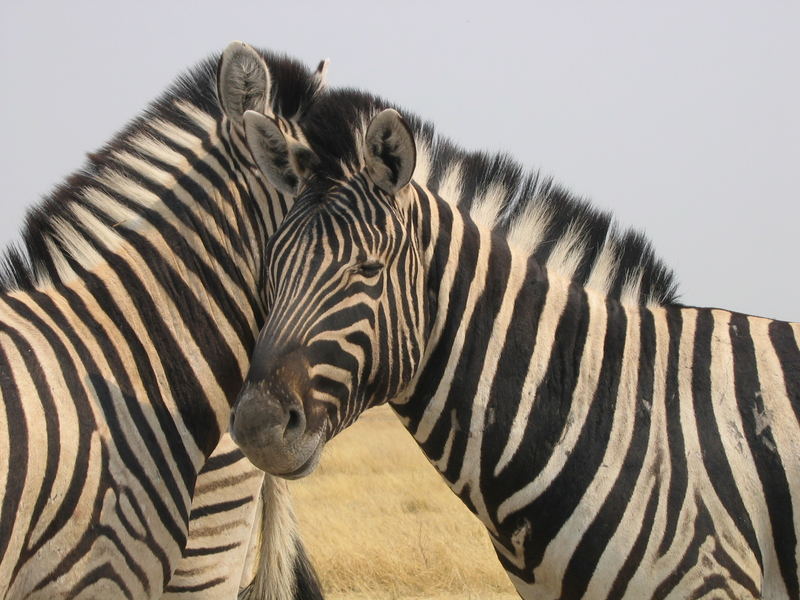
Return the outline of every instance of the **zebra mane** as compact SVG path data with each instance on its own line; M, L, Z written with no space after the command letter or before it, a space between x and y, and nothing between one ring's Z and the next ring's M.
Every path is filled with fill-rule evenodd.
M330 91L303 118L303 132L320 160L319 172L326 178L341 179L363 167L361 144L368 123L375 114L385 108L396 108L411 126L417 146L417 163L413 179L450 202L456 198L458 207L480 223L507 237L510 243L524 248L552 273L556 273L603 294L630 304L665 305L677 303L677 284L673 273L655 254L650 243L640 232L620 229L610 213L598 209L536 171L527 169L507 154L466 151L436 132L432 124L376 96L354 89Z
M88 154L84 165L67 177L39 202L28 208L21 232L21 241L11 243L0 255L0 291L29 290L42 282L59 280L59 271L64 265L64 257L91 255L97 246L93 236L83 234L87 227L76 214L76 207L104 222L108 220L84 196L85 190L98 186L98 180L109 173L124 172L124 177L138 184L143 178L121 165L117 157L121 153L142 158L141 139L145 137L157 144L181 144L152 127L152 123L162 123L179 137L184 130L206 144L221 122L222 112L217 96L217 69L220 53L215 53L179 75L166 91L116 134L100 150ZM271 79L271 100L273 112L287 118L299 117L317 97L318 85L308 68L298 61L287 56L259 49L269 68ZM178 148L190 157L192 149Z

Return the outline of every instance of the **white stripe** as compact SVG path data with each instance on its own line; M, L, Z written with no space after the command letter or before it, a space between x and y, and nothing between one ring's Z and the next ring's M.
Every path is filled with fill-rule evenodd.
M589 324L582 354L578 379L573 396L572 408L561 437L547 464L535 478L501 503L497 510L497 519L501 523L511 514L525 507L543 492L562 469L579 437L594 396L602 363L607 321L605 299L596 294L586 293L589 310Z
M499 310L494 321L484 356L483 366L471 407L471 415L468 438L460 476L452 487L457 494L461 493L466 485L470 485L470 497L476 509L477 515L490 530L495 530L481 491L481 453L484 429L487 424L486 409L493 410L494 406L490 407L491 393L499 362L506 339L508 330L511 326L515 303L520 290L525 282L527 257L518 252L511 254L510 273ZM497 404L499 399L495 398L493 404Z
M480 243L476 264L476 270L469 287L464 313L461 317L458 329L454 337L448 361L433 398L427 406L414 435L416 440L421 444L425 443L430 435L436 423L440 418L464 347L466 335L477 300L484 289L486 281L491 238L488 231L479 229ZM451 244L456 243L455 252L459 248L464 225L459 212L454 210L453 234ZM447 269L453 264L455 270L458 260L450 260ZM449 293L449 289L440 289L440 296L444 293ZM443 307L438 314L446 314L447 307Z
M519 404L503 451L494 471L494 477L498 476L510 462L517 451L524 435L539 385L543 378L549 365L551 352L554 345L556 328L566 305L569 291L568 282L551 277L544 306L539 319L534 348L530 361L526 377L521 391Z
M640 349L640 319L638 310L630 308L626 312L625 342L621 363L620 378L615 401L612 428L604 449L597 447L598 452L603 452L603 458L583 496L556 536L549 543L539 566L535 571L536 580L541 582L544 586L559 589L570 559L606 500L609 493L619 477L633 433L634 418L637 408L639 355ZM601 398L597 401L609 408L610 398Z
M770 320L756 317L748 317L755 354L764 412L758 411L754 401L752 405L758 434L771 433L775 443L773 449L766 438L760 440L766 449L775 452L786 474L793 512L794 534L796 540L800 540L800 490L797 484L800 480L800 460L798 456L798 440L800 440L800 428L785 385L784 377L797 377L799 373L784 373L769 334ZM760 547L770 549L769 560L765 560L764 571L764 581L768 591L776 596L787 595L774 552L774 546L768 538ZM751 518L763 515L763 526L766 533L771 533L770 522L766 515L766 506L764 502L760 511L751 514ZM795 544L795 564L800 563L800 544ZM752 483L761 491L758 478L754 478ZM735 473L738 464L734 464L733 469Z

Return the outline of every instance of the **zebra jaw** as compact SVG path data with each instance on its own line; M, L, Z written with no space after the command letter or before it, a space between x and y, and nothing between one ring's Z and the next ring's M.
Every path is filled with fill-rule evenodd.
M306 417L302 402L294 393L279 393L266 379L246 384L233 406L230 418L230 433L234 441L253 464L269 474L287 479L296 479L308 475L316 468L326 441L327 420L315 418L312 424Z

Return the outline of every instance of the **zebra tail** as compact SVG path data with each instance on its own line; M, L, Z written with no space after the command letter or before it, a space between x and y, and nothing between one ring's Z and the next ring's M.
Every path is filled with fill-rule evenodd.
M265 475L259 500L260 510L254 525L258 532L257 554L254 558L253 571L254 575L250 583L239 592L238 600L323 600L321 585L315 571L306 553L299 535L287 482L269 475Z

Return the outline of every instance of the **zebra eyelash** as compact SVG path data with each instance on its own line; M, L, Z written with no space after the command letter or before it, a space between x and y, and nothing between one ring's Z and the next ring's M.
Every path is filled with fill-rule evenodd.
M356 265L349 270L350 274L358 275L364 278L369 279L378 275L383 269L384 265L380 261L374 260L367 260Z

